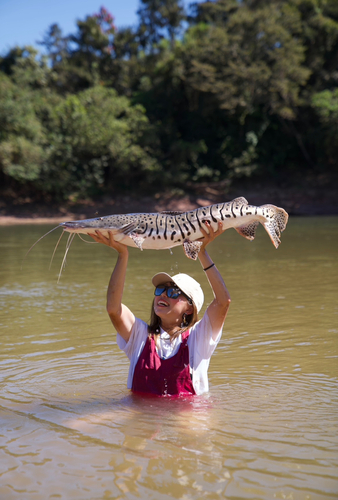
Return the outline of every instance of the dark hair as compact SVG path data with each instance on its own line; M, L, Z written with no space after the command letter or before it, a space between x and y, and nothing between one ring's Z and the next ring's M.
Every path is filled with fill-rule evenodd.
M149 335L153 334L157 335L160 334L161 321L160 317L157 316L154 311L154 299L153 299L150 318L150 321L148 325L148 331ZM193 312L192 314L186 316L187 325L182 327L172 336L172 340L177 337L185 331L192 327L198 320L198 316L197 309L193 301L192 300Z

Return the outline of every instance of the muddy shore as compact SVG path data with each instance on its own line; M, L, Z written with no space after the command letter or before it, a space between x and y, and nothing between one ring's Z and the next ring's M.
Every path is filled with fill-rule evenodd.
M259 184L226 188L215 185L202 185L192 193L181 196L170 194L170 193L138 198L129 196L107 197L97 200L89 200L78 202L65 202L60 204L44 202L34 202L28 197L9 198L0 197L0 225L5 225L33 223L58 223L63 221L90 218L107 215L121 213L154 212L165 210L190 210L202 206L229 201L239 196L244 196L250 204L259 206L268 203L284 208L291 215L301 216L322 215L338 215L338 184L322 185L284 187L273 185L266 186Z

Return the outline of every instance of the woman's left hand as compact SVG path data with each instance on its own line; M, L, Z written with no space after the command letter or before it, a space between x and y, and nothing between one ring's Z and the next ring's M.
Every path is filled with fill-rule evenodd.
M202 245L200 249L200 252L205 249L206 246L210 243L218 236L224 232L222 222L218 222L218 226L216 230L213 229L209 221L204 221L204 224L208 230L207 232L202 226L200 229L203 235L203 237L196 241L201 241Z

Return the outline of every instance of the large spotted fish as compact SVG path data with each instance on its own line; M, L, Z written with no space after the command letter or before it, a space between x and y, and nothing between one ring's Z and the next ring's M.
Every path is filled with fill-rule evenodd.
M230 202L221 203L184 212L138 213L119 215L113 215L84 220L64 222L59 225L65 231L71 233L93 234L96 230L100 230L104 235L108 235L108 231L112 232L115 240L125 245L141 249L168 249L182 244L187 257L196 260L202 243L197 240L203 237L201 230L204 221L208 221L213 229L217 229L218 222L222 222L223 230L233 228L241 235L250 241L254 239L257 226L260 222L267 231L274 246L278 249L281 232L285 229L288 219L288 215L285 210L269 204L260 206L250 206L244 197L239 197ZM68 251L72 240L68 240L67 251Z

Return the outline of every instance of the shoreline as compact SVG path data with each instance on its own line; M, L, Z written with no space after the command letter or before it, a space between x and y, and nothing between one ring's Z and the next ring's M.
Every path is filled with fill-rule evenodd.
M168 193L159 193L151 197L121 196L113 198L106 197L99 200L84 200L80 202L71 202L60 204L46 202L42 203L34 202L28 198L4 201L0 200L0 226L24 224L58 224L65 221L86 219L115 214L140 213L167 211L186 211L201 207L230 201L237 197L244 196L250 204L257 206L268 204L272 204L286 210L290 216L321 216L338 215L338 186L323 186L316 189L303 186L301 187L284 188L274 185L260 185L256 185L224 189L215 189L216 186L203 186L192 194L179 196Z

